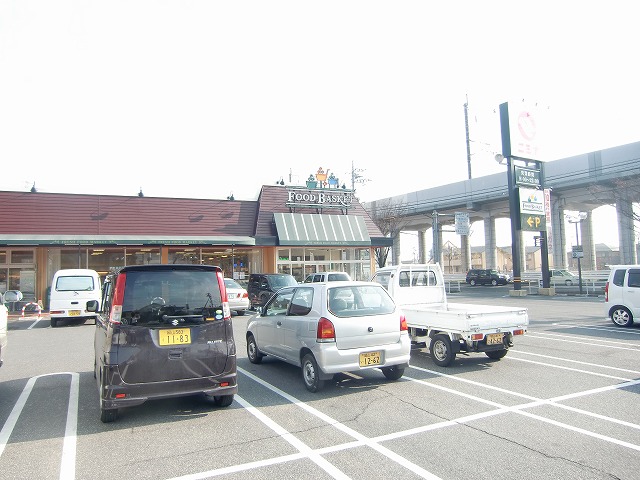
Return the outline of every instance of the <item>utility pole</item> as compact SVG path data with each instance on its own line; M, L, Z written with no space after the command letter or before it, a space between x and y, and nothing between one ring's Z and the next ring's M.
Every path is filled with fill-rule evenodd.
M465 124L466 136L467 161L468 167L468 179L471 180L472 178L471 162L470 139L469 127L468 116L468 97L466 97L466 101L464 105Z

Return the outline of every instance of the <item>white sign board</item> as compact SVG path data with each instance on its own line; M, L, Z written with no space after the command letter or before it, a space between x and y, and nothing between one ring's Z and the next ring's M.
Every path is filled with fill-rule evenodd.
M541 190L533 189L519 188L520 208L520 213L525 214L545 215L545 201L544 192Z
M470 227L469 222L469 212L455 212L455 233L459 235L469 235L469 231Z

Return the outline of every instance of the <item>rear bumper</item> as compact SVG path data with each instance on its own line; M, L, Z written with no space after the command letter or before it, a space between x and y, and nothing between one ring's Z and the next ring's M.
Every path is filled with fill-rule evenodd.
M101 374L102 380L98 379L103 409L111 409L139 405L149 400L155 399L188 396L203 393L210 395L219 396L236 394L238 390L237 384L236 361L234 356L232 362L229 358L228 370L219 375L211 377L206 377L139 384L128 384L123 381L119 373L118 367L109 365L103 366ZM120 395L124 396L121 398L115 398Z
M48 312L51 318L72 318L70 319L77 318L95 318L96 314L93 312L89 312L83 309L77 308L79 309L52 309ZM80 313L76 315L70 315L69 311L79 311Z
M411 342L409 336L402 334L398 342L394 344L389 344L370 347L342 350L338 350L335 344L318 344L318 348L312 351L321 370L327 374L333 374L343 372L355 372L375 368L381 368L399 365L408 365L410 360ZM363 367L359 365L360 353L374 352L372 351L381 351L381 364Z

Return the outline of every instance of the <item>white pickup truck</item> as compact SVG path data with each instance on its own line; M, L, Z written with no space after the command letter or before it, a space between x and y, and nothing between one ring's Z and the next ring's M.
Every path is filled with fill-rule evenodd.
M439 264L405 264L396 266L379 268L371 280L379 283L385 287L405 315L412 342L428 344L433 362L440 366L448 366L459 352L484 352L490 359L500 359L506 355L513 342L514 337L526 333L528 326L528 312L526 308L452 303L447 301L444 277Z

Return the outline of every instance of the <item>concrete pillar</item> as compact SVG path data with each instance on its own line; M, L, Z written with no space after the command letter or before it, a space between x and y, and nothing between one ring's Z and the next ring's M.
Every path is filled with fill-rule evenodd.
M426 245L426 230L418 230L418 255L419 257L418 262L422 264L427 263L428 255Z
M392 264L395 265L400 265L400 252L401 254L400 247L400 231L399 231L393 236L392 255Z
M496 243L495 222L495 218L491 216L484 217L485 252L485 268L498 268L496 258Z
M551 267L558 269L566 269L567 267L566 245L565 218L564 208L562 206L560 201L554 201L552 198L552 225L553 247Z
M461 272L459 273L466 273L471 267L471 243L468 235L461 235L461 260L460 264Z
M432 234L437 236L437 238L434 243L435 243L436 241L439 246L438 250L439 254L433 258L433 262L435 263L439 263L440 264L442 268L444 268L443 257L443 253L442 249L443 243L443 237L441 228L439 228L437 232L433 232L433 228L432 230ZM435 248L434 250L434 256L435 254Z
M580 223L580 240L583 250L584 257L581 260L581 268L584 270L590 270L592 271L597 270L596 261L596 254L593 233L592 210L587 212L587 218Z
M616 205L616 209L618 221L619 250L620 254L620 260L621 264L637 264L637 254L635 246L635 240L633 214L632 202L628 198L618 199Z

